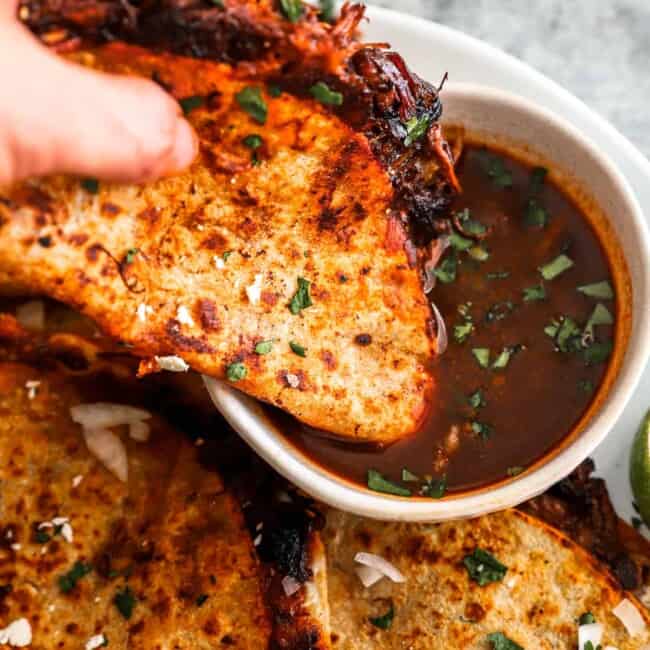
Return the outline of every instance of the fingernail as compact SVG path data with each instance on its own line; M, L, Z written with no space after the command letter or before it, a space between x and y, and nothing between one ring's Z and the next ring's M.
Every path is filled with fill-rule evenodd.
M198 152L198 139L194 130L191 126L185 119L180 119L177 129L174 148L172 156L173 165L174 169L171 171L179 171L184 169L192 163Z

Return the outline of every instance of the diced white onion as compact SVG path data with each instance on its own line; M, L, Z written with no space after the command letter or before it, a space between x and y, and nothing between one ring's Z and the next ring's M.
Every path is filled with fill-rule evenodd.
M143 421L137 421L129 423L129 434L132 439L138 442L147 442L150 436L150 427L148 423Z
M187 372L190 366L180 357L175 355L169 356L154 356L155 360L160 369L173 372Z
M263 276L262 274L256 274L253 284L246 287L246 292L248 299L251 304L255 305L260 302L261 295L261 291Z
M126 424L148 419L152 416L148 411L130 406L110 403L92 403L90 404L80 404L70 408L70 413L73 420L88 429L98 429Z
M103 646L107 645L105 636L103 634L99 634L92 637L86 642L85 646L85 650L95 650Z
M606 645L603 650L620 650L617 647L609 645Z
M384 574L378 570L372 567L362 565L355 568L357 575L365 588L368 588L372 586L384 577Z
M45 307L43 301L39 300L33 300L18 306L16 309L16 317L20 324L27 329L42 331L45 327Z
M21 618L13 621L5 628L0 630L0 645L8 644L13 647L25 647L31 644L32 636L31 626L29 622L26 618Z
M436 320L436 352L438 355L442 354L446 351L448 344L448 338L446 326L443 317L435 304L431 301L431 307Z
M612 612L621 622L625 627L628 633L632 636L639 634L645 630L646 626L645 622L635 605L627 598L621 601L612 611Z
M376 569L392 581L398 583L402 583L406 581L406 579L400 571L392 564L380 556L371 553L363 552L358 552L355 556L354 560L358 563Z
M604 629L602 624L596 623L591 623L589 624L580 625L578 629L578 649L582 650L589 641L595 650L601 643Z
M284 592L286 596L290 596L294 594L301 589L301 583L291 576L287 575L282 580L282 585Z
M126 449L120 438L110 430L106 429L83 429L84 437L88 448L97 459L122 482L127 482L128 478L128 461Z

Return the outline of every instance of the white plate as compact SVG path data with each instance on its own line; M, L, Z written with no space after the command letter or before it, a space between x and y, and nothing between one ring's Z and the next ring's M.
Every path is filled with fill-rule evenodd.
M370 22L364 29L366 41L388 41L393 48L400 52L413 70L429 81L440 79L446 71L453 82L479 83L512 92L529 99L561 115L599 145L618 166L634 189L647 219L650 214L650 161L610 124L579 100L554 82L520 61L489 45L455 30L418 18L379 8L369 7L368 14ZM599 475L606 479L614 504L619 514L628 520L634 513L628 478L628 456L633 435L643 415L650 406L650 370L647 368L634 396L616 425L594 455Z

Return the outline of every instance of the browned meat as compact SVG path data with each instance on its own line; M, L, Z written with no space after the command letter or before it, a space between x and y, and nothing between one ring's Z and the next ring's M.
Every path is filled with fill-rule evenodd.
M566 478L559 482L545 493L523 504L520 509L541 519L566 533L576 542L594 554L609 565L625 589L637 589L641 584L641 576L639 567L629 555L619 533L619 519L610 500L605 481L592 476L595 466L591 459L587 459Z

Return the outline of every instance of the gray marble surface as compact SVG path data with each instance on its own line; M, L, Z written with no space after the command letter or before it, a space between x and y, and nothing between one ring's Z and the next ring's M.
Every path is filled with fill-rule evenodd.
M608 119L650 158L650 0L369 0L374 4L424 17L460 30L486 41L525 61L562 85Z

